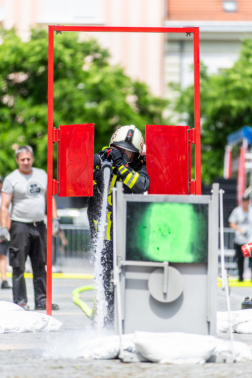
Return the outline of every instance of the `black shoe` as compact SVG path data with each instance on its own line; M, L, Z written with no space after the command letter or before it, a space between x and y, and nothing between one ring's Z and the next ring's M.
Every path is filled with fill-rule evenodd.
M3 281L1 285L1 289L11 289L11 285L10 287L7 280L6 280L4 281Z
M36 306L35 307L34 311L35 310L46 310L46 304L40 304ZM56 304L52 304L52 310L55 311L59 310L59 306Z
M21 302L17 304L26 311L29 311L29 305L28 307L27 303L23 302Z

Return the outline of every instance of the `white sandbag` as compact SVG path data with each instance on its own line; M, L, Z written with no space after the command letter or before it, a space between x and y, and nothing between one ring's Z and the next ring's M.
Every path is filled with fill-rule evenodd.
M252 320L252 309L245 309L243 310L232 311L230 312L231 314L232 324L236 324L247 321ZM224 311L226 312L217 312L217 320L223 321L227 321L229 320L228 311Z
M233 342L234 354L234 358L236 362L248 361L252 360L252 353L248 345L244 343L236 341ZM231 347L231 343L229 340L225 340L217 339L216 337L216 346L212 356L218 357L222 357L223 359L227 359L232 356Z
M47 326L44 330L44 332L50 332L59 331L61 328L63 324L63 323L51 316L45 315L47 322Z
M247 322L241 323L239 324L234 327L234 332L241 334L252 334L252 320Z
M225 333L229 332L229 323L228 312L217 312L216 317L217 315L217 325L216 323L217 332Z
M171 333L159 333L139 332L135 332L135 337L134 339L137 351L149 361L156 362L178 364L196 364L203 363L210 358L216 346L216 338L212 336L181 333L177 332Z
M34 332L44 332L57 331L62 327L62 323L54 318L45 314L34 312L24 311L22 308L21 311L9 311L5 312L1 311L0 314L0 333L11 333Z
M18 305L11 302L4 301L0 301L0 314L6 313L10 311L25 311L22 307L18 306Z
M27 332L26 329L26 324L23 322L22 317L18 316L17 315L25 313L25 311L13 311L4 314L0 312L0 334L5 333L18 333Z
M243 309L245 310L231 311L231 321L233 332L236 332L237 326L240 324L247 322L252 321L252 309ZM217 312L217 331L220 332L224 333L229 332L229 322L228 313L227 311L225 312Z
M24 312L21 314L19 314L19 316L23 321L26 327L26 331L24 332L42 332L57 331L61 328L62 324L61 322L51 316L48 315L35 312Z
M203 363L207 361L230 361L231 355L231 344L229 340L222 340L212 336L181 333L176 332L172 333L159 333L135 332L135 334L122 335L122 348L123 352L138 353L148 361L154 362L178 364L196 364ZM81 347L78 356L87 359L113 359L118 358L120 346L119 336L109 336L95 337L95 339L93 334L85 337L84 343ZM252 360L252 353L248 345L240 342L234 342L234 357L237 362Z
M120 341L119 336L115 335L111 335L113 336L108 336L100 337L90 340L83 346L81 351L80 356L86 359L114 359L118 357L120 348ZM123 350L130 352L135 353L136 351L135 345L133 340L134 336L133 334L128 334L126 335L122 335L122 346Z
M224 333L228 333L229 331L229 323L227 322L217 322L217 332Z
M119 337L117 336L109 336L105 337L97 338L91 340L84 346L82 351L80 356L86 359L112 359L117 358L117 357L119 353Z

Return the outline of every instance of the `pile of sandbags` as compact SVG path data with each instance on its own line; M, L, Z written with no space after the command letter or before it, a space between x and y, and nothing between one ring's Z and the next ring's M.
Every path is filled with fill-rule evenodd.
M210 361L212 362L229 360L232 356L230 341L222 340L212 336L191 334L177 332L171 333L136 332L133 334L122 335L122 341L121 348L123 352L141 355L140 360L163 363L176 364L201 364ZM118 357L120 352L120 341L119 336L106 336L101 338L96 338L83 345L82 350L79 356L88 359L114 359ZM238 342L234 342L233 356L235 361L248 361L252 360L252 354L249 346L244 343Z
M234 333L247 334L252 334L252 309L243 309L245 310L231 311L230 313L232 330ZM217 312L217 332L226 333L230 332L229 331L229 319L228 312Z
M36 312L32 311L26 311L19 306L15 304L10 302L0 301L0 333L11 333L34 332L44 332L57 331L61 328L62 324L61 322L50 316Z

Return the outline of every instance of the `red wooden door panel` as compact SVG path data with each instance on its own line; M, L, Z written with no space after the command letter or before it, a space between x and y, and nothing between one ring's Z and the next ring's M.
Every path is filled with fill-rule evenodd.
M150 186L148 192L150 194L189 194L190 168L190 158L188 136L188 126L178 126L156 125L146 125L146 148L147 170L150 177Z
M93 168L94 146L94 124L79 124L75 125L62 125L59 127L60 131L59 160L59 197L89 196L93 196Z

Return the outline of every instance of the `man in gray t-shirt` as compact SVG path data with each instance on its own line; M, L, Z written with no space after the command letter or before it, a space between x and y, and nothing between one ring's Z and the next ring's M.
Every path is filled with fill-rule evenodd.
M26 175L22 173L17 169L5 178L2 190L5 193L12 195L12 203L11 220L14 221L26 223L39 222L44 221L45 213L45 195L47 187L47 175L44 170L36 168L32 168L32 172Z
M34 161L32 148L29 146L21 146L16 152L17 169L5 178L2 190L1 219L0 239L5 240L10 240L9 254L10 264L13 269L13 301L28 311L26 287L24 276L25 268L25 262L29 254L32 266L35 300L35 309L40 310L46 309L46 274L45 270L46 256L46 227L44 221L45 213L47 182L46 171L31 167ZM53 198L53 228L55 234L59 227L56 204ZM10 235L7 228L7 218L10 204L12 204L11 213L11 222ZM58 309L58 305L52 305L52 309Z
M241 246L247 243L252 242L252 208L248 205L250 205L250 199L243 196L241 206L236 207L232 212L228 219L230 227L234 229L235 231L234 247L235 251L235 259L237 263L239 276L239 281L241 282L243 281L244 263L244 257L241 250Z

